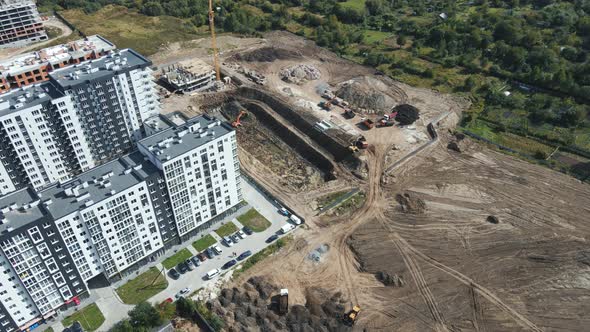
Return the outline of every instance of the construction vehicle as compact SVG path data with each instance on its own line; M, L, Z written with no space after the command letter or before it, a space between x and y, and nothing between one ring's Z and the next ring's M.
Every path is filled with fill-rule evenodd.
M350 145L348 148L350 151L354 153L354 152L358 152L359 150L357 146L355 145Z
M355 112L351 109L350 108L346 108L344 113L345 117L348 117L346 118L351 119L355 117L356 116Z
M372 129L374 126L374 121L370 119L366 119L361 123L368 129Z
M345 314L343 319L344 323L350 326L353 326L358 318L358 316L361 310L360 306L356 305L350 310L350 311Z
M383 119L377 123L377 127L390 127L395 125L395 121L391 120L387 120Z
M278 309L279 314L282 315L286 314L288 311L288 289L281 289L280 292L279 302Z
M323 101L319 103L319 106L327 111L331 111L332 109L332 105L331 101L328 101L326 102Z
M354 145L360 149L364 149L368 148L368 144L364 136L360 136L355 143L356 144Z
M241 118L247 116L247 112L242 110L239 114L234 122L232 122L232 127L237 128L239 126L241 126Z
M220 71L219 58L216 40L215 27L214 19L213 0L209 0L208 6L209 4L208 12L210 29L212 41L212 47L214 63L215 73L216 71L216 80L217 84L222 84Z

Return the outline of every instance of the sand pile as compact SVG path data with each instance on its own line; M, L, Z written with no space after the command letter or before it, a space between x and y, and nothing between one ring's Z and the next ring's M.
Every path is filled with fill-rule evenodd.
M383 82L372 77L365 77L358 78L342 83L336 93L337 96L350 103L353 107L364 110L371 113L377 112L380 113L388 113L397 103L394 98L387 94L387 92L390 88Z

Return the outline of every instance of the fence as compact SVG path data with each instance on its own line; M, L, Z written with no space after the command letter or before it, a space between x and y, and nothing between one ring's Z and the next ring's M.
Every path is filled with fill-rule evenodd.
M75 33L77 32L79 35L85 38L86 36L86 34L80 30L74 25L68 21L65 17L62 16L59 12L55 11L54 14L54 15L59 19Z

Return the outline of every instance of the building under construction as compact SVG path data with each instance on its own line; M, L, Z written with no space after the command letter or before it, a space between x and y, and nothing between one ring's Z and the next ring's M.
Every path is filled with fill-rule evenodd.
M167 85L175 92L187 93L207 91L214 89L216 77L215 71L213 67L198 59L193 59L189 61L183 61L172 65L166 68L162 69L162 73L160 80Z
M41 19L34 1L28 0L0 0L0 47L15 47L24 45L30 43L49 39L43 27Z

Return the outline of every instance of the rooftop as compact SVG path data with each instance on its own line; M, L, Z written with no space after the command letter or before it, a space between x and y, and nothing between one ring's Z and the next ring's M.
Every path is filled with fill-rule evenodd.
M55 185L41 191L40 194L43 204L52 216L56 219L60 218L104 200L141 182L151 175L159 171L154 165L143 156L138 150L118 159L94 168L86 172L67 182Z
M139 141L138 145L151 152L162 163L186 153L212 140L226 135L234 130L229 124L207 115L202 115L191 119L183 124L163 130L151 136Z
M0 197L0 233L9 232L18 228L26 225L39 219L45 215L44 211L41 209L38 197L33 190L29 188L25 188L7 195Z
M66 61L72 58L76 59L92 52L104 52L113 50L117 47L109 41L98 35L93 35L86 38L71 42L67 44L63 44L42 49L38 51L23 54L1 61L0 62L0 75L5 77L15 75L35 69L42 65L49 63L54 64Z
M66 87L83 83L89 80L97 79L106 76L112 75L112 73L117 72L122 69L144 67L151 65L150 61L138 53L130 49L124 49L94 60L89 60L82 63L53 71L50 76L62 86Z
M63 96L60 92L59 93L51 83L46 82L38 84L26 86L16 89L11 90L1 95L0 96L0 116L6 115L18 109L26 108L47 102L53 99Z

